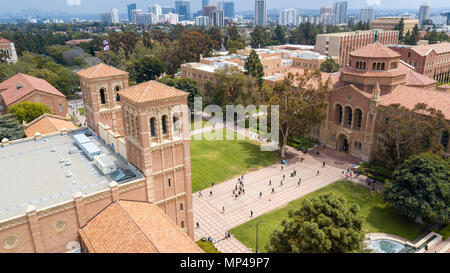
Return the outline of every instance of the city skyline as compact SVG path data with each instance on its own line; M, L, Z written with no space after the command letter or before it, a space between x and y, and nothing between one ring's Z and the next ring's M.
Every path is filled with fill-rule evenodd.
M71 13L85 13L87 14L100 13L113 8L117 8L121 14L127 13L127 5L133 3L137 4L137 8L144 9L153 4L158 4L162 6L168 6L175 7L175 0L137 0L133 1L113 0L99 0L95 1L77 0L44 0L40 1L20 0L8 3L7 10L12 13L21 11L26 7L29 9L38 9L44 11L63 11ZM423 0L409 0L389 1L381 0L377 1L367 0L348 0L348 9L356 9L365 8L371 6L380 9L410 8L419 10L419 6L427 2ZM335 1L325 0L318 0L313 2L301 1L300 2L289 0L267 0L267 9L287 9L291 8L296 9L320 9L321 6L332 6ZM254 9L254 0L241 0L235 1L235 11L249 11ZM450 3L446 0L430 0L429 2L432 8L450 8ZM202 4L202 0L191 0L191 14L201 9ZM209 4L216 5L218 1L210 0ZM370 5L367 3L376 3L380 1L380 5Z

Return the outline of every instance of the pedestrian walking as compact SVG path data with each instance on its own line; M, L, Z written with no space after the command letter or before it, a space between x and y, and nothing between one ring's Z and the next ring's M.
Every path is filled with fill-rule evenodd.
M326 163L324 161L323 164L322 168L325 168Z
M298 186L300 186L301 182L301 178L299 178L298 182Z
M285 175L283 173L283 179L285 179Z
M317 170L317 176L319 176L320 172L321 171Z
M197 222L196 225L197 228L201 227L199 226L199 222Z
M271 194L275 194L275 190L276 189L272 188Z
M281 169L283 172L283 168L284 168L282 164Z
M280 187L283 186L283 180L281 180L280 183Z
M209 196L211 197L213 194L212 190L211 189Z
M260 192L259 195L258 199L260 199L262 196L262 192Z
M211 184L212 188L214 186L214 182L212 182Z
M269 186L273 185L272 184L270 179L269 182Z
M253 217L253 213L254 214L252 210L250 212L250 217Z
M223 207L222 209L222 213L223 215L225 211L225 207Z
M199 193L199 197L202 197L202 194L200 190Z

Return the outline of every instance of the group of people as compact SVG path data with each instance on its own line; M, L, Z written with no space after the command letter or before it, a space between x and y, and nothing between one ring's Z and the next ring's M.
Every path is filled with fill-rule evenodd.
M238 181L235 186L232 192L232 196L233 196L235 200L242 195L245 194L245 189L243 179L244 179L244 175L240 175L242 176L239 179L238 177Z

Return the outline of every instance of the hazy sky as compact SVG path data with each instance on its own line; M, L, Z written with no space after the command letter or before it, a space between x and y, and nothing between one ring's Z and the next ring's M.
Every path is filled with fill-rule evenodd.
M145 9L151 4L160 4L164 6L174 6L174 0L81 0L14 0L12 1L4 1L1 10L3 12L15 12L30 8L35 8L48 11L57 10L62 10L73 13L98 13L115 7L119 9L120 13L125 13L127 4L132 3L137 3L138 8ZM450 0L356 0L348 0L348 9L357 9L368 6L368 3L375 6L375 8L405 8L418 9L419 5L425 2L429 2L433 8L450 8ZM325 5L331 5L334 0L267 0L267 4L268 8L294 8L317 9ZM254 0L234 0L236 10L252 10L254 6ZM201 0L191 0L191 12L199 11L201 4ZM218 0L210 0L210 3L215 4Z

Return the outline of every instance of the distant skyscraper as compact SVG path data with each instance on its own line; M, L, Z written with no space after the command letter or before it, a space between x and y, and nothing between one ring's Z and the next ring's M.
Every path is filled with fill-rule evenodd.
M162 13L162 9L160 5L154 4L152 5L148 8L148 13L151 13L157 15L159 17Z
M113 8L111 11L112 15L112 23L114 23L115 24L120 22L119 17L119 12L117 8Z
M131 22L134 24L136 24L138 19L138 17L142 12L142 10L140 9L134 9L136 10L132 10L131 13Z
M195 18L195 25L203 27L208 27L210 24L210 18L207 16L199 16Z
M348 24L350 25L354 25L355 23L355 17L353 16L349 16L348 19Z
M162 14L176 13L176 12L175 8L169 6L165 6L163 7L162 8Z
M202 0L202 8L209 5L209 0Z
M179 0L175 1L175 8L176 12L179 16L179 20L189 20L190 18L190 1L184 0Z
M297 25L297 18L298 20L297 10L293 9L286 9L284 10L280 10L279 17L279 24L283 26L285 26L289 25L293 26Z
M370 21L374 20L374 12L375 12L373 7L369 7L367 8L362 8L360 11L360 21L364 23L370 22Z
M132 3L134 4L130 4L127 6L128 10L128 18L129 22L132 22L132 11L137 9L137 7L136 3Z
M218 27L224 27L224 11L222 10L217 10L211 13L211 21L213 26Z
M333 12L335 15L335 24L341 24L346 23L347 11L347 1L337 1L339 2L335 2L333 8Z
M321 7L320 11L320 15L326 14L330 14L333 13L333 10L331 6L324 6L322 7Z
M115 8L110 11L105 12L101 14L101 19L102 23L113 24L119 23L119 20L118 9L115 9Z
M255 25L262 26L266 25L267 23L267 15L266 4L266 0L255 0Z
M214 5L210 5L203 7L204 15L205 16L206 16L210 17L210 19L212 18L211 17L212 12L216 11L217 9L218 8ZM212 21L210 20L210 22Z
M335 22L335 17L336 17L331 6L322 6L320 10L320 16L319 23L323 25L333 25Z
M235 14L235 9L234 2L230 1L226 1L228 2L224 2L223 5L224 15L225 17L234 18Z
M425 4L420 6L419 15L419 24L422 25L424 20L426 20L430 19L430 11L431 7L429 3L427 3Z

